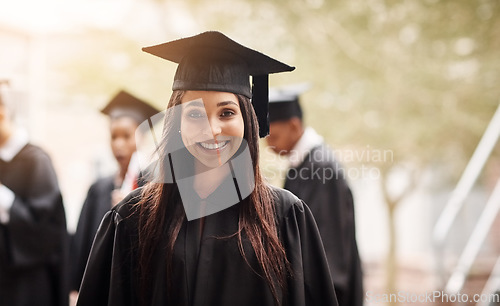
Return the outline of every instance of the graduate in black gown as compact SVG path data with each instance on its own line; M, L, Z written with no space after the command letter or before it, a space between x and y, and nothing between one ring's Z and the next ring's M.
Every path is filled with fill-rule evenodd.
M0 305L17 306L35 305L46 306L68 305L68 296L66 271L68 238L66 228L65 213L56 175L49 156L39 147L29 143L27 133L14 124L14 101L7 91L0 88Z
M135 189L140 185L139 176L139 165L133 156L136 151L136 140L135 133L140 123L159 112L161 112L142 100L121 89L100 112L110 117L110 132L111 148L118 165L118 173L99 179L93 183L89 190L81 211L76 231L72 238L71 249L71 285L72 295L79 289L94 237L105 213L124 198L129 192Z
M268 74L293 70L294 68L235 42L219 32L205 32L198 35L142 49L147 52L179 64L174 80L173 93L165 114L163 136L159 142L157 166L149 166L150 182L142 188L137 189L105 216L96 236L83 280L77 305L211 305L215 306L252 305L320 305L336 306L337 302L324 250L315 221L307 205L289 192L267 185L261 175L258 163L258 138L267 135ZM253 87L248 83L251 75Z
M364 295L361 265L356 242L353 197L345 178L345 174L330 148L325 144L321 136L316 133L311 127L305 127L302 118L302 109L299 102L299 95L308 88L308 84L298 84L285 87L271 89L269 105L270 134L266 139L267 143L276 153L287 156L290 166L284 184L284 188L290 191L308 204L317 222L323 241L338 301L340 306L359 306L363 304Z

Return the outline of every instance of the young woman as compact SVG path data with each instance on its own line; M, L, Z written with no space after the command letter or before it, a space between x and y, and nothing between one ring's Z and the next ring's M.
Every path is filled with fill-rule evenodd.
M147 52L178 63L172 94L164 121L163 138L158 148L159 161L148 184L132 193L105 216L96 237L86 270L77 305L337 305L335 294L322 243L314 220L307 206L290 192L268 186L261 175L258 165L258 137L267 135L267 74L295 69L263 54L240 45L218 32L206 32L195 36L143 49ZM249 83L250 75L253 81L253 89ZM244 158L248 153L250 163Z

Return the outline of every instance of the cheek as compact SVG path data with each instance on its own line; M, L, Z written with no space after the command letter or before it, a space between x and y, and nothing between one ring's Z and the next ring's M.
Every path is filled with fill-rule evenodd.
M207 125L206 122L190 122L186 120L181 123L180 129L180 133L182 137L183 141L188 141L198 135L200 135Z
M274 146L275 146L277 150L281 150L285 149L283 147L283 140L279 137L277 137L274 142Z
M235 120L226 126L225 133L231 136L235 136L238 137L243 138L244 134L244 123L242 118L241 117L237 120Z
M116 149L116 148L120 147L120 144L123 144L123 137L119 136L113 136L115 137L111 138L110 143L112 148Z
M272 147L279 147L282 142L282 136L281 132L278 128L274 127L271 127L270 131L270 135L266 138L267 140L267 144Z
M132 136L128 139L127 144L128 142L128 146L130 150L131 151L135 151L136 149L136 143L135 138L136 137Z
M189 148L190 143L189 139L191 138L186 137L186 135L184 132L183 134L181 129L181 136L182 142L184 146Z
M188 145L191 143L194 135L193 134L193 128L186 124L181 124L180 131L181 138L183 143L187 146Z
M115 152L118 148L117 141L115 140L111 140L110 144L111 146L112 151Z
M274 135L273 137L271 133L270 135L265 138L266 144L271 147L275 145L276 141Z

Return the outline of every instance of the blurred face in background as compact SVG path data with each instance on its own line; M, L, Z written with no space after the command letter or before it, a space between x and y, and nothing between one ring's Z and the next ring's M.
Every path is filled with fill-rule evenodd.
M6 142L12 133L11 119L12 116L7 105L4 105L0 99L0 147ZM1 100L1 95L0 98Z
M270 131L269 135L265 138L268 146L276 153L281 155L285 155L289 154L302 135L302 124L300 118L293 118L286 120L274 121L270 123Z
M123 116L111 120L110 126L111 140L111 146L113 154L119 165L122 171L126 171L132 156L136 149L135 132L139 124L133 119L129 117Z
M5 119L7 116L5 107L0 103L0 146L3 144L5 136L4 137L5 132L4 132L6 124Z

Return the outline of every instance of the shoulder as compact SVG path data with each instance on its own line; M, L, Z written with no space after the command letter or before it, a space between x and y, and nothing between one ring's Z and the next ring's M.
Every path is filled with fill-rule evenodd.
M280 219L286 216L293 210L297 209L303 212L305 203L300 199L296 195L289 191L278 187L273 186L269 186L274 197L276 208L276 212L279 219Z
M276 214L277 217L276 222L280 230L280 235L285 241L292 242L297 242L297 238L304 238L318 235L317 232L317 225L315 219L306 203L289 191L280 188L272 187L275 196Z
M38 146L29 143L24 146L12 160L13 164L17 165L21 168L26 170L21 171L21 174L29 174L29 179L41 184L49 184L53 186L57 185L57 176L51 159L47 152Z
M50 162L50 158L46 151L41 148L41 147L28 143L21 149L15 158L19 158L33 160L38 160L42 161L44 160Z
M97 179L92 185L92 186L96 185L111 184L113 183L114 179L114 175L111 175L103 177Z
M103 252L118 253L122 252L115 248L124 249L122 248L128 249L131 245L136 243L138 238L139 220L138 212L135 203L137 203L136 198L131 194L124 199L123 201L112 208L103 216L94 239L94 246L91 252L94 253L94 248L96 253Z
M313 148L310 152L310 154L309 159L314 163L322 165L326 167L332 167L337 168L341 165L340 164L334 153L333 149L330 148L327 144L323 143L323 144L317 146Z
M114 183L114 176L112 175L108 176L99 178L93 183L92 184L89 189L89 192L96 191L103 189L113 189Z
M137 217L137 206L139 202L142 198L142 188L138 188L133 191L124 198L121 202L111 209L111 213L115 214L119 220L128 219L132 218Z
M319 178L322 182L329 181L334 182L341 181L345 181L346 177L347 170L343 164L338 159L334 150L330 148L327 144L323 143L313 148L310 152L301 166L302 168L306 168L310 170L313 178Z

